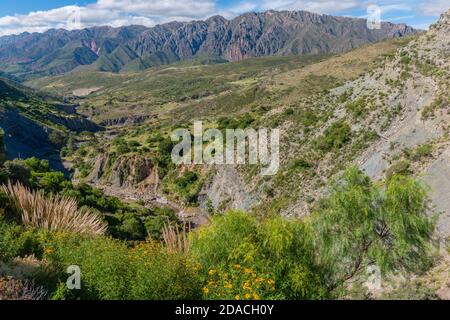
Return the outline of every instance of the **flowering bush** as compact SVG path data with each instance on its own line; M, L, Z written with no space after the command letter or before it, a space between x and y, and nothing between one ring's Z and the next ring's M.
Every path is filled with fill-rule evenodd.
M196 272L198 267L189 263L182 254L168 250L157 243L141 243L130 249L124 242L105 237L84 237L77 235L58 235L46 244L44 251L45 257L58 267L61 272L60 282L65 282L67 276L64 272L69 265L79 265L81 272L81 290L69 293L81 299L136 299L140 300L177 299L195 299L201 297L201 287ZM58 294L63 295L57 298L66 298L63 290L59 290Z
M280 298L280 295L276 293L275 281L268 274L259 274L251 268L245 268L238 264L236 264L227 272L219 270L210 269L208 272L209 278L206 284L202 289L204 298L213 300L222 299L229 300L233 299L238 300L248 300L273 299Z

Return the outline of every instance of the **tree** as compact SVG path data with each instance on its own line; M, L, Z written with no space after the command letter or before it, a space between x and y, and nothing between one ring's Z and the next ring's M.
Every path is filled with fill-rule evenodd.
M29 185L30 183L31 174L30 170L23 160L16 159L14 160L5 162L2 170L5 177L13 182L21 182L22 184Z
M396 175L391 178L383 188L372 183L369 178L356 168L352 168L345 172L342 182L334 186L331 194L320 211L314 215L312 227L316 235L316 243L319 262L328 290L336 295L342 294L347 281L360 277L364 277L369 265L375 265L379 267L384 275L392 271L415 272L427 266L431 260L430 256L434 222L427 214L427 201L425 188L418 182L412 178Z
M64 146L66 143L68 138L66 133L63 132L58 130L52 130L48 137L50 142L55 145L55 146L60 147Z

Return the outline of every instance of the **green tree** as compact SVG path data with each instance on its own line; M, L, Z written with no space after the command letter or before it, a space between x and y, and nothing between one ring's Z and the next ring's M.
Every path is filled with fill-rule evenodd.
M52 130L48 137L50 142L56 146L59 147L63 147L66 143L68 139L68 137L66 133L58 130Z
M382 188L372 183L368 177L354 167L345 172L342 182L334 186L331 194L319 212L315 214L312 224L316 237L317 252L323 278L329 291L337 295L343 294L347 280L365 276L368 266L375 265L379 267L384 275L392 271L407 272L414 272L422 269L429 265L434 222L427 214L427 201L425 188L418 182L411 178L397 175L388 180L387 185Z

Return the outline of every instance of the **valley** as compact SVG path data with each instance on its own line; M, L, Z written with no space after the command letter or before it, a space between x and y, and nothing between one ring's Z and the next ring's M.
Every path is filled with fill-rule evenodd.
M12 163L26 167L30 187L74 197L109 225L107 234L123 242L101 238L87 241L96 241L109 250L151 263L159 273L160 263L145 260L150 250L163 261L174 260L191 280L180 298L251 298L286 299L367 298L449 298L448 241L450 234L450 10L424 33L403 25L384 23L381 30L370 32L361 19L342 18L298 12L267 12L259 14L246 14L229 21L221 17L188 23L169 23L150 28L136 26L117 28L98 27L77 31L53 30L40 34L0 37L0 69L9 77L0 78L0 125L4 132L5 158L34 159L5 161L5 179L12 176ZM172 131L179 128L192 129L194 121L202 121L205 128L228 129L263 128L280 129L280 168L274 176L261 176L259 165L176 165L171 161ZM366 290L367 266L378 266L392 276L382 289ZM39 45L56 36L65 41L48 56ZM128 298L152 296L151 291L137 287ZM266 260L281 262L287 261L277 269L264 268ZM249 293L245 290L253 280L261 291ZM55 240L60 251L74 243ZM276 290L272 276L287 283ZM184 32L191 35L174 44L172 40ZM224 290L244 285L244 293ZM13 54L18 50L27 53L19 60ZM105 288L105 298L116 298ZM311 33L301 31L312 23ZM163 249L153 245L153 240L163 244ZM35 158L49 160L47 166ZM347 37L350 28L358 31ZM238 41L244 32L246 41ZM195 263L186 257L193 254Z

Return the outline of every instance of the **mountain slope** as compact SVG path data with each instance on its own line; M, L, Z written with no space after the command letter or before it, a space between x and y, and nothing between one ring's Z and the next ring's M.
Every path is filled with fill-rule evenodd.
M212 17L204 21L195 21L183 23L173 22L149 28L134 26L117 28L99 27L73 31L59 30L51 30L41 34L24 34L0 38L0 70L25 79L65 73L79 66L88 65L103 71L138 70L204 55L224 58L230 61L237 61L251 57L278 55L288 55L338 53L350 50L367 43L372 43L386 38L401 37L417 32L408 26L383 23L380 30L368 30L365 20L361 19L327 16L301 11L269 11L264 13L248 13L230 20L218 16Z
M7 158L24 158L35 156L49 160L53 168L62 168L59 152L62 143L65 143L70 131L78 132L85 131L96 131L101 128L75 113L74 106L63 104L25 88L7 80L0 78L0 127L5 132L4 139Z

